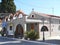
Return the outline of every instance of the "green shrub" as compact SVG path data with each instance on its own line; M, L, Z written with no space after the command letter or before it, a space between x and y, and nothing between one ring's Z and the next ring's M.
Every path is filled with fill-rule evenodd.
M32 31L26 32L26 37L30 39L31 40L35 40L39 38L38 32L35 32L34 30L30 30Z

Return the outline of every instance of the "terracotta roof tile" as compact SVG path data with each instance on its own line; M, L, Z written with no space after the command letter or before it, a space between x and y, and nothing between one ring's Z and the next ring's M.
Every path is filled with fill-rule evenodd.
M60 16L57 16L49 14L41 13L35 12L33 12L42 16L49 17L53 17L60 18Z

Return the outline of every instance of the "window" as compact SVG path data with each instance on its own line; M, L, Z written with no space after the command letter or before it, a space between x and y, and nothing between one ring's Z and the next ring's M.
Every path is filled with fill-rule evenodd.
M58 30L60 30L60 26L59 25Z
M21 13L18 18L22 18L23 16Z
M12 26L10 26L10 30L12 30Z
M59 23L60 25L60 21L59 19Z
M51 22L52 23L53 23L52 19Z
M31 16L34 18L34 15Z
M37 25L37 23L34 24Z

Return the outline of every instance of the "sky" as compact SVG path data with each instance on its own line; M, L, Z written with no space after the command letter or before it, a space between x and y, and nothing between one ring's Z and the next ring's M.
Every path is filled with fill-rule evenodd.
M14 0L16 6L16 10L20 10L21 9L24 13L29 14L30 14L30 13L34 7L34 11L42 13L51 14L53 14L57 16L60 16L60 0Z

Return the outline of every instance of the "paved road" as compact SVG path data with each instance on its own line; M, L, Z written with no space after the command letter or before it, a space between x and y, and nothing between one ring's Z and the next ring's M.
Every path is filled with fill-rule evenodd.
M56 44L44 43L42 42L30 41L25 40L17 39L12 38L0 37L0 45L58 45Z
M55 44L60 45L60 40L56 39L48 39L50 40L45 40L44 42L48 43L53 44ZM43 41L37 41L39 42L43 42Z
M60 40L54 39L52 40L46 40L45 42L53 44L59 44L60 45Z

